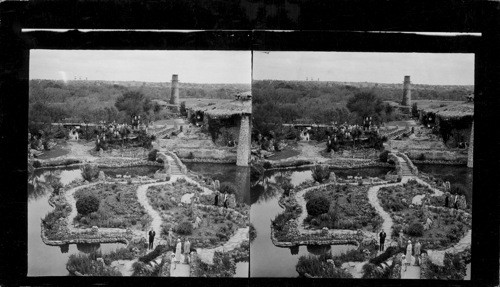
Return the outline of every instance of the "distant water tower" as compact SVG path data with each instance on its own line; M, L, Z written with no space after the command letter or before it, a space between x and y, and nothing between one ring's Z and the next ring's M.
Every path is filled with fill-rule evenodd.
M411 86L410 75L409 77L408 75L404 77L404 83L403 96L401 104L403 106L411 106Z
M178 80L178 76L177 74L173 74L172 76L171 85L171 91L170 104L177 105L179 105L179 93Z

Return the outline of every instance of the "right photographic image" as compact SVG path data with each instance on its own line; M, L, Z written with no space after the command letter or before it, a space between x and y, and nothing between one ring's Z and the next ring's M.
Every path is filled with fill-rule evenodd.
M474 134L474 54L440 53L309 52L254 51L252 78L252 116L250 240L250 277L279 277L470 280L471 260L473 156Z

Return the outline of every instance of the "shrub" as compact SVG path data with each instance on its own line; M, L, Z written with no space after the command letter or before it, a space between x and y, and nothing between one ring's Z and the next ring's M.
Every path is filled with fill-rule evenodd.
M328 166L324 165L316 165L311 169L312 171L312 176L315 181L321 183L329 179L330 175L330 171Z
M99 172L99 168L95 165L89 164L85 164L81 169L82 176L84 180L89 181L89 182L98 177Z
M36 168L40 168L41 166L41 165L40 161L36 160L34 161L33 162L33 167Z
M423 153L419 155L417 159L417 160L421 160L422 161L426 159L425 155Z
M423 225L421 223L417 222L413 223L407 228L406 233L411 236L415 236L420 237L423 235L424 229Z
M278 214L272 222L274 228L278 231L282 231L284 226L289 220L294 218L294 217L293 213L289 212L286 212Z
M144 263L148 263L159 256L166 251L167 251L168 247L167 245L157 245L154 250L143 256L139 257L139 259L138 260Z
M352 275L348 272L342 269L334 267L331 263L326 260L330 259L326 256L321 256L317 257L308 255L310 256L301 256L296 266L296 270L302 274L306 273L310 275L315 277L326 278L352 278Z
M99 204L100 202L98 198L92 195L88 195L82 197L77 200L76 205L77 210L79 214L86 215L95 212L99 209Z
M122 274L118 271L113 268L108 267L96 261L95 262L96 256L101 256L94 253L88 255L76 254L71 254L66 265L68 270L77 271L82 274L86 275L97 276L122 276Z
M151 161L156 161L158 150L156 149L151 150L148 154L148 160Z
M228 182L224 182L220 184L220 192L230 194L236 194L238 189L233 183Z
M253 224L251 223L250 222L249 229L249 239L251 243L257 236L257 232Z
M313 198L307 202L306 207L308 214L312 216L317 216L321 214L326 213L329 211L330 203L326 198L320 196L318 197Z
M263 163L263 168L266 169L270 169L272 166L273 165L269 162L267 161Z
M370 259L369 262L369 263L373 264L378 265L386 261L394 255L398 253L400 251L400 247L390 246L382 253L376 257Z
M184 221L182 222L176 226L174 231L179 234L184 235L191 235L193 230L193 225L190 223L192 222Z
M389 151L385 150L379 154L379 160L382 162L387 162L388 158Z

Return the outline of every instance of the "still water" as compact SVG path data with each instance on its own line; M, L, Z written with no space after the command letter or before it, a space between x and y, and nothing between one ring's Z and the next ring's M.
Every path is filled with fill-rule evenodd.
M61 183L65 185L77 179L82 179L79 167L70 167L62 169L49 169L37 170L34 175L40 183L36 184L31 180L28 185L28 276L64 276L69 274L65 267L70 254L89 253L94 250L99 249L104 253L108 253L120 247L124 245L119 243L113 244L72 244L60 247L46 245L41 241L40 230L41 218L54 209L49 205L48 200L50 193L44 186L45 177L51 172L56 171L60 171ZM240 169L232 165L210 165L194 163L187 167L197 171L201 171L208 176L212 175L221 181L229 181L236 182L237 186L244 185L244 178L249 177L249 173L244 169ZM138 176L152 176L158 167L142 166L144 167L118 168L102 168L105 174L113 177L117 174L126 174ZM244 276L241 274L248 274L248 263L238 263L237 268L237 275ZM239 197L244 198L242 191ZM248 200L249 195L245 196ZM47 263L49 258L50 264ZM240 178L240 182L236 181Z

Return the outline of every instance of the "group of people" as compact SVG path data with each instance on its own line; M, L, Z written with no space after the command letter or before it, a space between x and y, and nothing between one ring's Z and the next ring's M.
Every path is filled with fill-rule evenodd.
M218 207L221 200L222 198L222 205L224 208L228 208L228 201L229 197L227 193L221 193L220 191L216 191L215 193L214 202L214 206L216 206Z
M175 252L173 255L174 261L175 264L180 263L182 258L181 255L184 255L184 260L189 262L189 255L191 251L191 243L187 237L182 240L180 237L176 240L174 236L172 228L170 228L167 235L167 246L174 248ZM148 232L149 240L148 249L150 250L154 249L154 239L157 233L152 229ZM174 268L176 268L176 264Z
M414 265L420 265L421 249L421 244L419 240L417 240L415 246L412 245L412 241L408 240L405 250L406 250L405 254L403 255L404 271L406 271L408 266L410 266L412 262L412 256L416 257L415 258ZM386 234L383 229L379 234L379 252L383 252L385 248L385 244ZM402 248L404 247L404 240L403 235L401 232L398 239L399 247Z

